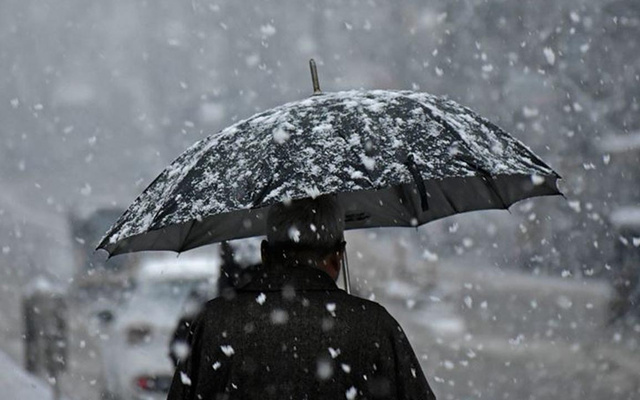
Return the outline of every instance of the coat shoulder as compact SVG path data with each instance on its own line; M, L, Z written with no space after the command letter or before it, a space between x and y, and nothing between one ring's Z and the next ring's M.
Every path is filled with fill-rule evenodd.
M233 309L233 300L228 299L223 297L217 297L210 300L203 304L198 317L203 320L218 320L228 314L231 309Z
M397 321L388 311L384 306L376 302L370 300L364 299L354 296L348 296L355 299L353 300L362 305L362 307L367 309L369 313L375 315L378 327L381 329L393 330L393 331L397 330L402 332L402 329Z
M340 297L344 305L348 305L350 309L354 311L360 311L363 313L368 315L372 320L377 321L382 319L386 319L389 314L384 306L374 301L362 298L344 293Z
M386 312L386 309L380 304L374 301L362 298L357 296L351 295L344 293L343 295L347 302L360 305L368 309L373 310L377 312Z

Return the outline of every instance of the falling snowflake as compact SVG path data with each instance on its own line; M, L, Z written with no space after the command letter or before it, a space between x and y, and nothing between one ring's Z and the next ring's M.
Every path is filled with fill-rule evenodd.
M184 341L177 341L171 346L174 354L180 359L184 359L188 356L190 349L189 344Z
M372 171L375 169L375 165L376 165L375 159L372 158L365 155L361 155L361 160L367 170Z
M357 390L356 388L352 386L347 390L345 394L347 399L350 400L352 400L356 398Z
M510 338L509 340L509 344L513 346L517 346L521 345L524 341L525 340L525 336L523 334L519 334L515 337L517 338Z
M531 176L531 180L534 185L537 186L541 185L545 182L545 178L541 176L536 174L532 174Z
M287 311L280 309L276 309L272 311L271 316L271 320L272 324L277 325L281 325L287 323L289 317Z
M181 383L187 386L191 386L192 383L191 380L187 374L181 371L180 373Z
M568 206L572 209L577 213L580 213L581 211L581 205L580 201L574 200L576 201L569 201L567 202Z
M267 37L272 36L278 31L276 29L273 25L269 24L265 24L267 25L262 25L260 28L260 30L263 36Z
M290 134L282 128L278 126L273 132L273 141L279 144L283 144L290 138Z
M261 305L266 301L266 295L264 293L260 293L256 298L256 302Z
M89 196L92 192L92 187L87 183L85 183L85 184L81 190L80 189L80 193L84 196Z
M556 57L554 52L551 48L547 47L543 49L544 55L549 65L554 65L556 60Z
M522 110L522 113L524 117L529 119L532 118L533 118L539 115L539 111L537 108L533 107L529 108L531 107L524 106Z
M330 378L333 374L333 368L331 364L328 360L320 360L318 361L317 370L317 374L318 378L322 380L326 380Z
M295 226L293 226L289 228L288 233L289 238L294 242L297 243L300 241L300 237L301 233Z
M566 310L571 308L573 304L573 303L570 298L564 295L559 295L556 300L556 304L561 308Z
M437 262L438 260L438 256L436 253L432 252L427 249L425 249L422 254L422 258L427 261L432 262Z
M341 353L340 349L335 349L331 347L328 348L330 355L331 353L331 357L334 358L334 359L338 357Z
M220 348L224 354L228 357L232 356L232 355L236 353L231 345L221 345Z

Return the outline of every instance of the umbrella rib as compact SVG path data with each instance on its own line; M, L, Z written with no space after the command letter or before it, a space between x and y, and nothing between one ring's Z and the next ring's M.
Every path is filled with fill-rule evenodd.
M412 154L410 154L405 164L409 170L418 189L419 194L421 201L421 206L422 212L429 211L428 198L424 181L418 170L416 165Z
M551 173L559 177L560 176L547 165L544 162L539 156L531 151L526 155L532 162L536 166L542 169L551 171ZM488 126L491 130L498 131L502 131L502 129L492 122L483 118L479 116L483 123Z
M492 177L489 172L465 156L461 156L462 160L463 161L472 168L478 173L480 174L480 178L484 181L491 191L498 199L502 205L505 210L509 208L507 204L499 192Z
M482 179L486 182L488 186L491 190L497 197L500 201L504 209L508 209L509 207L499 192L492 177L487 174L486 171L479 171L483 174Z
M456 214L461 212L458 209L455 205L451 198L446 192L440 184L439 182L434 180L434 182L435 186L439 189L444 198Z
M186 246L187 242L187 238L188 238L195 224L195 219L194 219L190 221L190 222L188 230L182 241L179 248L178 248L177 252L180 253L183 251Z
M466 143L460 134L443 118L434 114L433 110L428 105L421 102L417 103L422 106L429 118L430 118L445 128L446 131L450 134L459 137L462 142Z
M252 209L257 207L262 201L265 197L267 193L270 188L273 181L273 177L270 177L268 181L264 187L262 188L253 201L251 207Z
M349 145L349 141L347 137L345 137L342 131L338 131L337 136L343 140L348 147L348 151L357 159L359 155L352 146ZM356 171L362 172L363 177L360 179L366 180L366 183L373 184L369 172L367 168L363 168L358 165L353 167L358 170ZM358 106L358 112L364 113L362 107Z
M486 170L475 163L469 160L466 156L462 155L461 160L478 172L489 188L499 200L503 208L508 210L508 206L499 192L490 174ZM467 143L457 131L444 119L439 116L435 115L429 106L422 103L418 103L423 106L429 117L445 128L448 133L459 137L462 143L469 151L471 153ZM533 160L536 164L542 162L534 154ZM492 124L496 128L498 127Z

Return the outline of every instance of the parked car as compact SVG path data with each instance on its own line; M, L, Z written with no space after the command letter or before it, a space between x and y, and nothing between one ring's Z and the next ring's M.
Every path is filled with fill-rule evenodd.
M102 343L103 378L103 391L106 398L127 400L140 399L164 399L169 388L175 367L168 356L169 342L180 317L183 313L188 299L196 292L203 298L214 298L219 270L220 259L215 257L199 258L173 258L145 260L141 263L134 286L123 306L115 311L105 338Z

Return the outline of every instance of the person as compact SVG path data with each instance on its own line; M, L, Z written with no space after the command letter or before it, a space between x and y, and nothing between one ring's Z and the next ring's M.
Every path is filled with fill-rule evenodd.
M250 282L237 289L234 296L216 298L208 302L190 328L190 354L177 367L167 400L296 399L400 399L431 400L435 398L407 338L394 318L379 304L347 294L336 285L344 249L344 213L334 196L326 195L271 206L267 216L267 239L261 246L263 264L254 273Z

